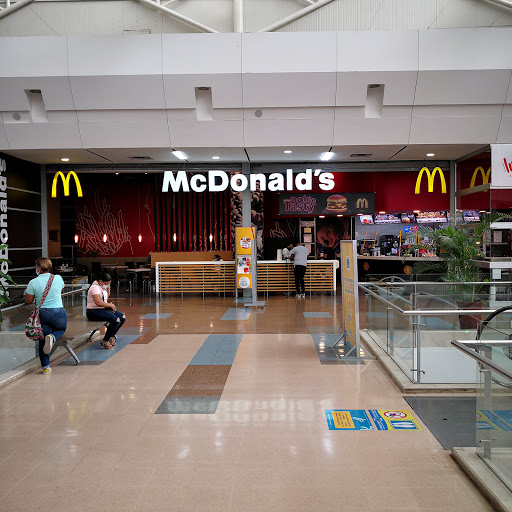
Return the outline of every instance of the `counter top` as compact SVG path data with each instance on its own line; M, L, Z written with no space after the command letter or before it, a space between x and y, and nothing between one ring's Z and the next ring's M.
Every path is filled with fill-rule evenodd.
M398 261L402 262L404 258L403 256L368 256L358 255L357 258L364 260L371 260L394 261ZM434 261L441 261L440 257L419 257L407 256L404 263L411 261L421 261L425 260Z

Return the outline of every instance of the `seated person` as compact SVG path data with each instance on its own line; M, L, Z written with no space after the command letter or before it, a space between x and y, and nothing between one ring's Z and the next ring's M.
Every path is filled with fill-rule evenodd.
M214 261L223 261L220 255L216 254L215 253L213 260Z
M87 298L87 306L86 315L88 320L108 322L108 326L101 345L106 349L113 349L116 344L115 335L124 323L126 319L125 314L117 311L114 303L107 301L110 294L111 276L106 273L99 273L97 280L93 282L88 291Z

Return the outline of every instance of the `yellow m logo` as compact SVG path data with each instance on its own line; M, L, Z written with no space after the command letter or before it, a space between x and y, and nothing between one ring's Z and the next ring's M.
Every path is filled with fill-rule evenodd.
M440 167L435 167L431 173L427 167L423 167L420 171L417 178L415 190L415 194L420 194L420 189L422 176L425 171L427 175L428 185L428 192L433 192L433 188L435 176L439 171L441 181L442 193L446 193L446 185L445 178L443 172Z
M487 172L485 172L483 168L480 166L474 170L471 181L470 186L471 189L475 186L476 178L478 174L479 170L480 171L482 178L482 184L488 184L490 178L491 168L488 168Z
M70 178L72 177L74 178L77 190L77 197L83 197L81 185L79 181L78 177L74 171L70 171L65 177L62 171L58 171L55 175L53 180L52 189L52 194L51 194L53 198L57 197L57 184L59 177L62 179L64 192L64 196L69 196Z
M361 209L363 208L368 209L369 206L366 198L360 198L357 200L356 207L357 209Z

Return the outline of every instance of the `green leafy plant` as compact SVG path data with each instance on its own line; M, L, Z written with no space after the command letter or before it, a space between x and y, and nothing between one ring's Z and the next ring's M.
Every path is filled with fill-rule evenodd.
M415 244L407 253L405 259L416 249L430 249L434 246L440 259L434 262L427 257L413 265L413 274L436 273L443 274L441 280L456 283L461 283L461 286L456 286L454 292L461 295L461 299L465 302L471 302L475 300L475 295L480 289L474 285L464 285L464 283L481 282L483 278L481 271L475 261L484 258L482 247L485 237L485 233L489 231L492 223L507 217L499 212L484 216L480 223L470 224L452 224L441 229L436 230L430 227L421 227L418 232L419 238L427 238L428 242Z
M4 282L7 281L11 282L13 285L17 286L10 276L4 273L0 269L0 307L11 302L8 290L4 287ZM9 259L4 258L0 258L0 265L4 262L11 263ZM5 249L8 245L4 244L0 246L0 251ZM0 311L0 324L3 319L1 308Z

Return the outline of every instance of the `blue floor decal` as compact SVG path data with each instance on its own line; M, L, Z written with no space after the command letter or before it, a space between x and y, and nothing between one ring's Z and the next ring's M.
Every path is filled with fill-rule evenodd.
M171 316L174 313L149 313L145 315L140 317L140 319L165 319Z
M328 312L303 312L304 317L307 318L332 318L331 314Z
M245 308L228 308L228 309L221 319L222 320L249 320L252 310Z
M235 357L243 335L241 334L210 334L199 349L189 364L190 365L232 365Z

